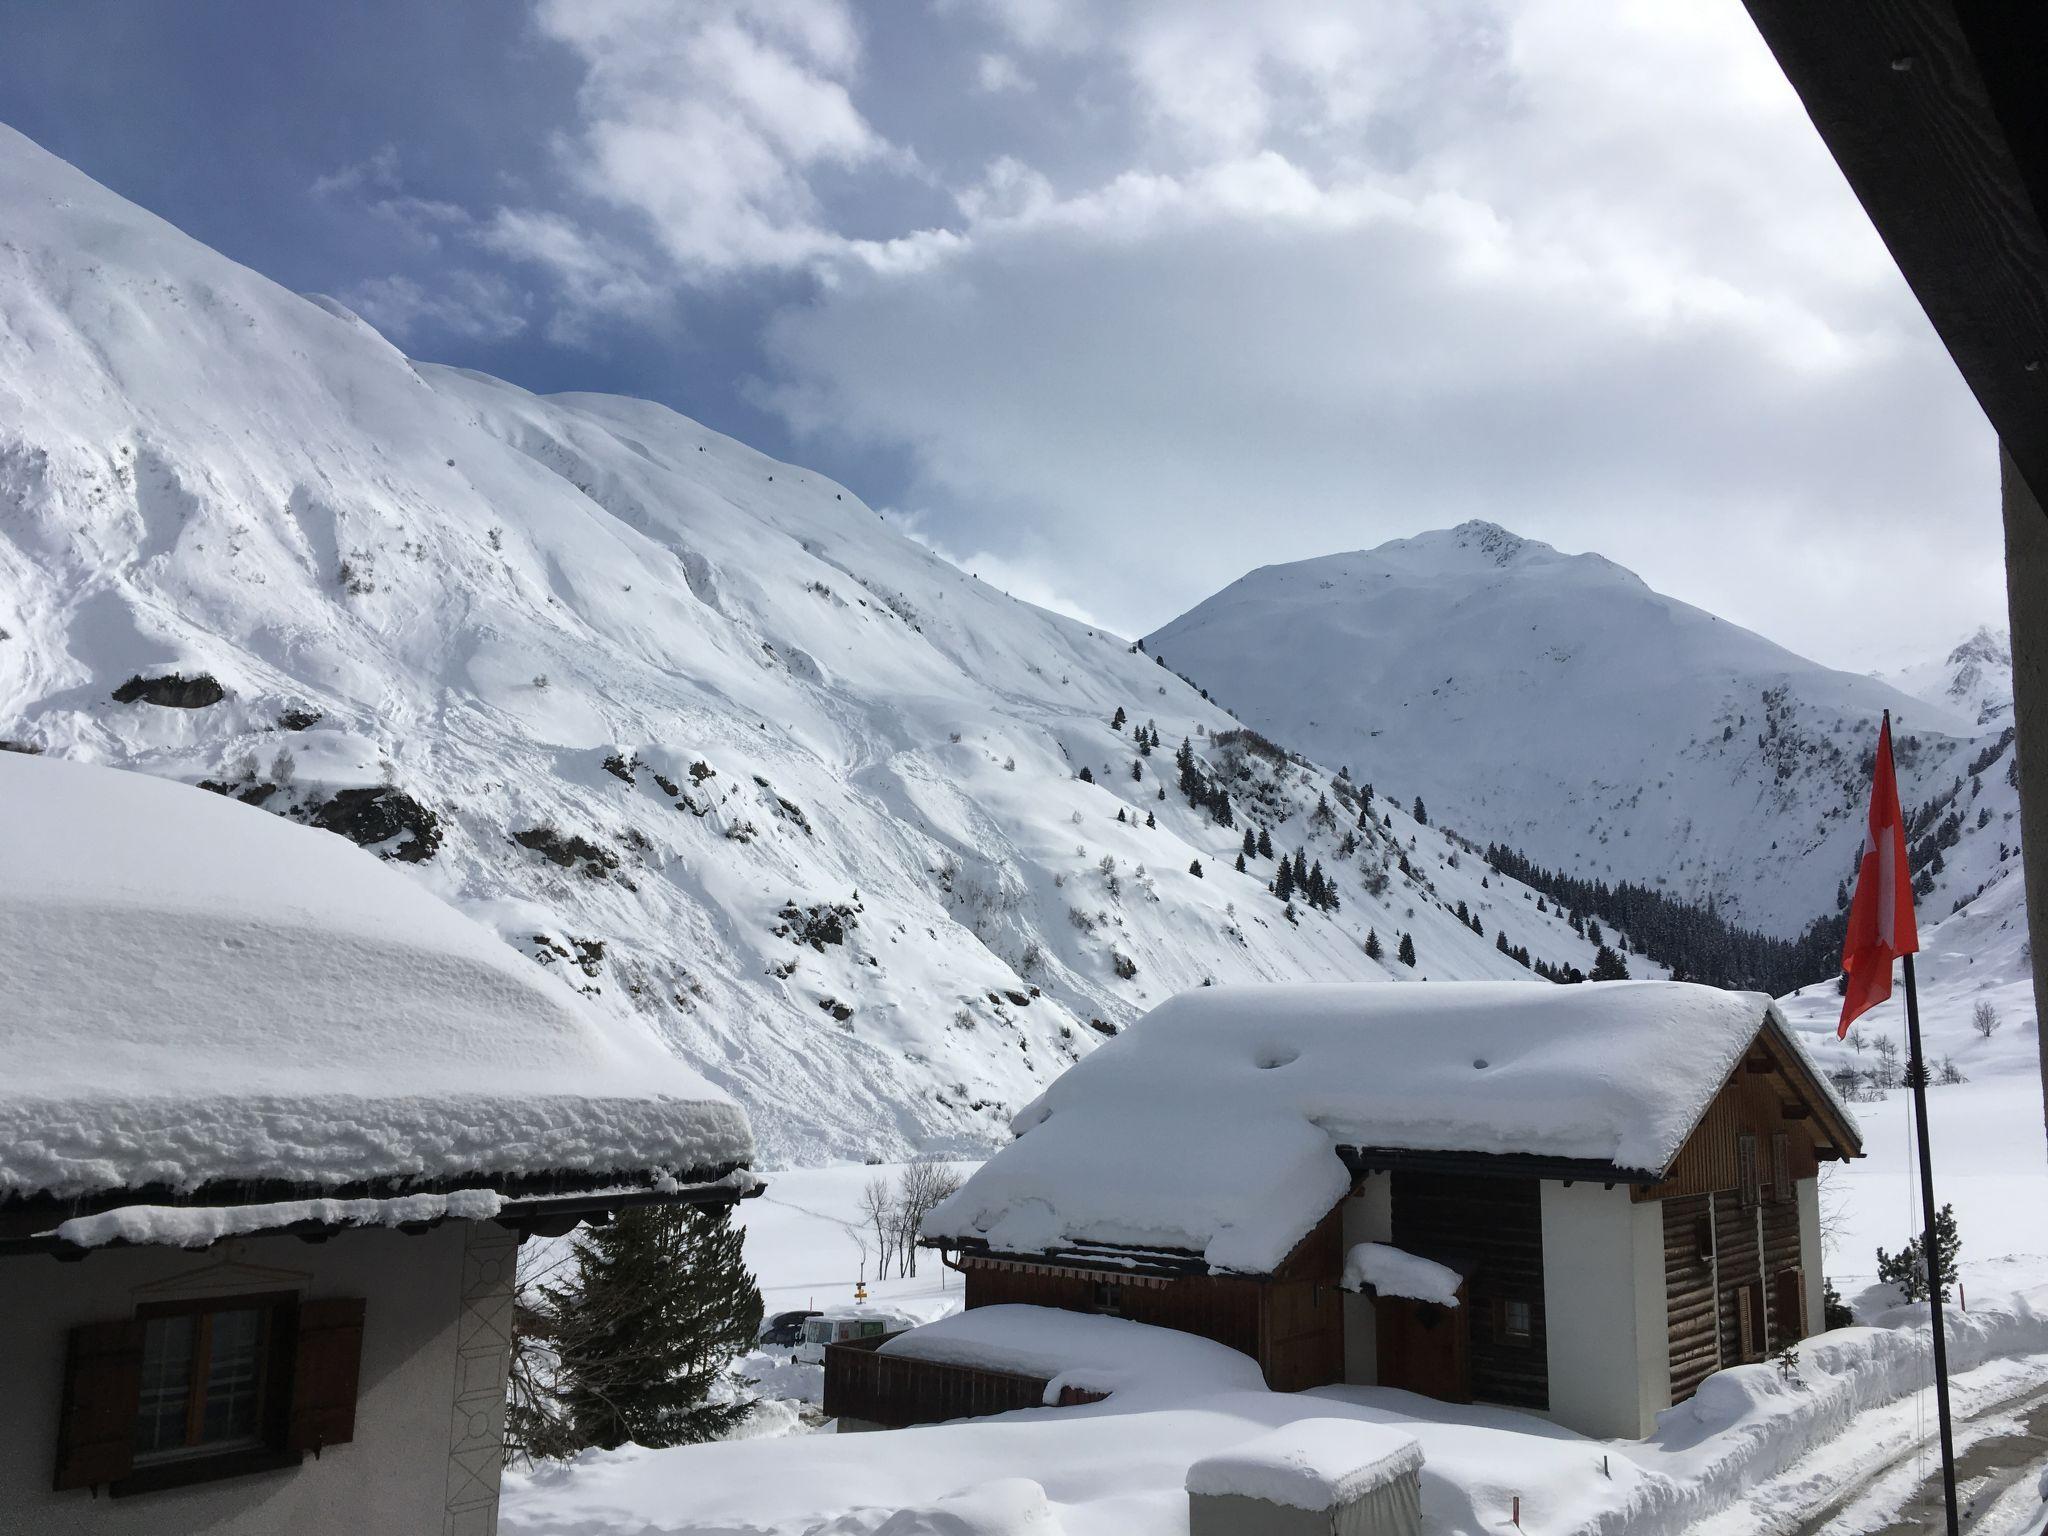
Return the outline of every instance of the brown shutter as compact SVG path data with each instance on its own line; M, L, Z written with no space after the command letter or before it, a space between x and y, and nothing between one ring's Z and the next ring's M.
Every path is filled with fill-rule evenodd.
M125 1477L131 1471L139 1403L143 1325L137 1320L76 1326L69 1334L54 1486L58 1490L92 1487Z
M286 1444L288 1449L318 1451L325 1446L348 1443L353 1439L365 1305L364 1300L324 1298L301 1301L298 1307L297 1343Z
M1795 1266L1780 1270L1775 1277L1775 1327L1780 1338L1787 1343L1799 1340L1806 1335L1806 1315L1803 1270Z
M1780 1203L1792 1201L1795 1192L1790 1170L1789 1133L1780 1130L1772 1135L1773 1183L1773 1198Z

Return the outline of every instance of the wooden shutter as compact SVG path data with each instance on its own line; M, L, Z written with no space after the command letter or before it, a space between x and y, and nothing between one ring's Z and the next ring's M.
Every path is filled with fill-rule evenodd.
M1780 1343L1790 1343L1806 1336L1806 1308L1803 1270L1796 1266L1780 1270L1774 1278L1774 1330Z
M1737 1294L1739 1361L1746 1363L1759 1357L1761 1353L1757 1338L1759 1319L1755 1316L1754 1289L1749 1285L1742 1285Z
M353 1436L365 1308L363 1299L308 1299L299 1303L291 1403L286 1440L287 1449L318 1452L322 1447L351 1442Z
M76 1326L69 1334L54 1486L58 1490L92 1487L124 1477L131 1471L139 1405L143 1325L136 1319Z
M1740 1202L1745 1209L1757 1205L1760 1197L1760 1175L1757 1138L1754 1133L1743 1132L1738 1137L1738 1173Z
M1789 1133L1779 1130L1772 1135L1772 1179L1774 1199L1779 1202L1790 1202L1794 1197L1794 1187L1790 1170Z

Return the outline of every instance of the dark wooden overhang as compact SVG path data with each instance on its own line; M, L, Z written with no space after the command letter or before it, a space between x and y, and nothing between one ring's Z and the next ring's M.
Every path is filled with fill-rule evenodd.
M2048 229L2048 7L2039 0L1745 0L1749 14L2035 497L2048 504Z
M1606 1184L1654 1184L1661 1175L1656 1171L1623 1167L1603 1159L1570 1159L1518 1153L1486 1153L1341 1145L1336 1149L1355 1179L1371 1173L1399 1171L1597 1183Z
M137 1246L118 1239L88 1248L57 1237L54 1229L66 1221L131 1207L226 1208L281 1204L319 1199L378 1200L480 1189L494 1190L504 1201L494 1221L524 1237L562 1235L584 1221L603 1224L617 1211L645 1206L728 1205L760 1194L764 1185L735 1163L658 1181L647 1170L499 1175L481 1173L424 1180L384 1179L321 1186L275 1179L215 1181L182 1191L167 1185L134 1186L62 1200L44 1195L0 1198L0 1258L37 1253L75 1261L100 1248ZM293 1235L314 1244L358 1225L301 1219L235 1235L239 1237ZM394 1230L419 1235L455 1218L445 1216L398 1224Z
M1189 1250L1148 1248L1108 1243L1084 1243L1040 1252L1022 1253L993 1249L982 1239L953 1242L920 1239L920 1246L958 1253L963 1266L979 1262L1043 1271L1070 1271L1099 1279L1164 1280L1210 1274L1210 1267L1202 1254Z

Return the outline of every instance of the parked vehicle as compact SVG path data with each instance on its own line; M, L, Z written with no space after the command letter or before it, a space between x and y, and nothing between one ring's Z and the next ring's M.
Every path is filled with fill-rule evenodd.
M796 1351L796 1358L804 1363L823 1364L827 1344L894 1333L917 1325L917 1319L893 1310L867 1307L834 1308L810 1317L803 1323L803 1338Z
M800 1310L778 1312L764 1320L757 1336L757 1342L766 1348L793 1349L802 1342L805 1321L820 1315L817 1310Z

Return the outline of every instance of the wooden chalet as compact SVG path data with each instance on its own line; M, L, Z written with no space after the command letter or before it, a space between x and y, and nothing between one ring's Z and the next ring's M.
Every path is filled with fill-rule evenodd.
M968 1308L1009 1302L1112 1315L1201 1335L1251 1355L1275 1391L1351 1382L1531 1409L1592 1435L1637 1437L1716 1369L1757 1361L1821 1329L1822 1284L1817 1181L1820 1162L1862 1155L1859 1131L1767 998L1671 983L1631 982L1554 989L1508 984L1208 989L1172 1001L1066 1075L1022 1118L1027 1128L927 1222L924 1237L965 1274ZM1121 1102L1144 1137L1157 1123L1129 1093L1172 1102L1193 1078L1213 1077L1222 1095L1187 1092L1187 1139L1153 1149L1173 1160L1217 1148L1231 1185L1216 1202L1157 1168L1100 1168L1093 1187L1061 1188L1063 1179L1132 1144L1113 1135ZM883 1424L943 1418L936 1377L924 1403L917 1360L902 1360L885 1405L864 1400L851 1367L828 1359L828 1410ZM1380 1244L1453 1271L1458 1303L1344 1285L1347 1253ZM1322 1136L1325 1165L1295 1156L1288 1116ZM1242 1090L1242 1114L1226 1109L1232 1086ZM1306 1067L1283 1092L1273 1079ZM1290 1154L1260 1168L1267 1147ZM1221 1214L1205 1228L1189 1212Z

